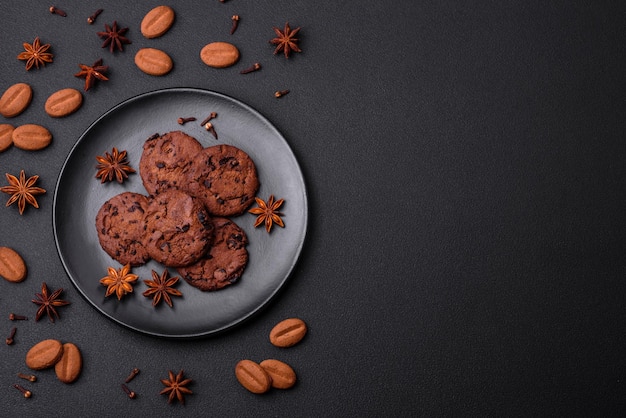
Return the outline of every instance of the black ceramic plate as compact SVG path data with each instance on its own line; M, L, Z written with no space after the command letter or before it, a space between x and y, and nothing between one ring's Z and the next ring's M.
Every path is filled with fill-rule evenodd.
M166 337L195 337L213 334L237 325L268 303L290 276L304 243L308 213L304 180L295 156L279 131L266 119L252 108L232 98L206 90L182 88L155 91L132 98L111 109L92 124L77 141L65 162L56 186L53 214L55 240L61 260L72 282L83 296L99 311L120 324L147 334ZM109 266L122 267L101 249L95 228L95 217L102 203L125 190L146 194L139 174L133 174L122 184L111 182L102 184L95 177L96 156L116 148L127 151L131 166L138 170L143 144L150 135L180 129L196 138L204 145L231 144L247 152L256 163L261 186L258 195L265 200L272 194L286 200L282 208L285 228L274 227L269 235L263 227L254 228L255 215L246 213L232 219L249 235L249 262L240 281L217 292L202 292L181 280L177 286L184 297L173 297L174 309L162 303L155 308L151 304L152 300L141 295L147 288L142 280L151 278L151 269L161 273L165 267L153 261L131 270L140 276L132 292L118 301L114 295L104 298L106 288L98 282L106 273ZM213 122L219 137L218 141L199 124L211 111L219 114ZM198 120L181 126L176 121L179 116L195 116ZM170 269L171 275L178 275L174 269Z

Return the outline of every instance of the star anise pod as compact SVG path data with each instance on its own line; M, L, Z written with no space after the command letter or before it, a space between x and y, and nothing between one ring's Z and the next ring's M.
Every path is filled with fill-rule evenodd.
M45 282L43 282L41 292L35 294L36 299L31 301L39 306L35 319L37 321L46 313L50 321L54 322L55 318L60 318L56 308L59 307L69 305L71 302L59 299L59 297L63 291L62 287L50 294L47 286Z
M153 280L144 280L144 283L150 288L142 293L144 297L153 297L152 306L156 306L163 299L171 308L173 305L170 295L177 296L182 296L182 293L178 290L172 287L179 281L179 277L168 278L169 272L166 268L161 275L160 277L156 271L152 270L152 276Z
M160 380L163 385L166 386L159 394L168 394L168 403L172 403L176 398L183 405L185 401L184 396L186 394L192 394L192 391L185 386L192 382L192 379L183 379L184 372L182 369L176 376L170 369L169 374L169 379L162 379Z
M109 47L110 52L113 53L116 47L119 51L123 51L123 44L131 44L131 42L128 38L124 36L128 30L128 28L118 28L117 22L115 20L111 26L105 23L105 31L97 32L97 35L102 38L105 39L103 45L102 43L102 48Z
M258 197L255 197L258 207L250 209L248 213L258 215L254 225L255 228L264 223L266 231L269 233L274 223L281 227L284 227L284 223L281 217L283 214L277 211L284 202L284 199L280 199L274 202L274 196L270 195L267 203Z
M102 65L103 61L102 59L98 59L92 66L88 66L83 64L79 64L81 71L73 75L76 77L85 78L85 82L84 91L88 91L95 83L96 79L104 81L108 81L108 78L104 75L108 70L108 66Z
M130 264L127 264L118 270L112 267L108 267L108 275L100 279L100 283L107 287L105 298L115 293L119 301L125 294L133 292L133 284L138 279L138 275L130 273Z
M47 52L50 48L50 44L46 44L42 45L38 36L33 40L33 44L23 43L25 51L17 55L18 60L26 60L26 71L30 70L34 65L37 69L41 64L42 68L47 63L51 63L53 59L53 54Z
M284 52L285 58L289 58L290 53L293 51L298 52L302 52L298 45L299 39L295 37L297 35L301 28L291 29L287 21L283 31L276 27L272 27L278 37L271 39L270 42L272 44L277 45L274 51L274 55L282 51Z
M34 186L40 176L36 175L26 179L24 170L21 169L19 179L16 177L8 173L5 174L10 186L5 186L0 188L0 191L12 195L7 202L5 206L9 206L14 203L17 202L20 215L22 215L25 209L27 203L28 203L36 208L39 208L38 202L34 196L46 193L46 190L42 188Z
M128 173L134 173L136 172L129 164L127 160L127 150L118 151L116 147L113 147L111 155L109 152L105 152L105 156L95 156L98 163L96 166L97 170L98 170L95 177L101 179L101 184L110 181L112 181L114 176L118 183L123 183L124 179L128 178Z

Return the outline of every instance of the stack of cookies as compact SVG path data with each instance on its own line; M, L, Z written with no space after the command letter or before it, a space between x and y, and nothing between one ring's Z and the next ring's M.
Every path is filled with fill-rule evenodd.
M259 187L257 172L253 160L241 149L228 145L218 145L204 148L196 139L179 130L161 135L155 134L146 140L138 169L148 196L132 192L124 192L113 197L102 205L96 217L96 227L101 246L112 258L124 265L139 266L152 259L168 267L176 268L178 272L189 284L203 291L217 290L235 282L240 278L248 262L247 239L245 232L229 218L243 213L253 202Z

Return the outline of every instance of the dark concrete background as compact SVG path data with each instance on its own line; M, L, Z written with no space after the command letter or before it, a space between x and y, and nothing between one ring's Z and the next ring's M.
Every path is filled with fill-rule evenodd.
M26 113L1 123L40 123L55 135L51 147L32 153L13 148L0 155L0 172L38 174L48 193L40 198L40 210L30 208L20 217L15 207L0 208L0 245L16 248L26 259L30 275L21 285L0 281L0 333L18 325L15 345L0 347L0 396L6 415L29 416L170 416L499 416L624 414L625 370L626 210L624 58L624 3L601 4L591 1L369 1L353 2L181 0L172 4L178 15L174 27L161 39L145 40L138 29L143 15L160 2L56 2L69 16L50 15L48 2L3 2L0 17L0 91L19 81L33 85L34 99ZM227 94L254 107L282 132L299 160L308 186L310 222L306 244L293 276L279 295L259 316L218 337L187 341L157 339L125 329L99 314L73 287L58 258L51 224L54 187L66 156L83 131L106 110L136 94L168 87L198 87ZM81 378L69 387L58 382L52 371L38 372L38 383L17 380L28 347L46 337L77 343L85 357ZM294 389L257 396L246 392L234 379L234 364L243 357L258 361L274 357L292 364L300 380ZM110 68L110 80L85 93L82 109L66 119L52 119L42 111L47 96L62 87L82 88L83 80L73 77L80 63L89 64L101 57ZM64 289L70 303L56 323L29 321L17 324L6 319L10 311L35 316L31 299L42 281ZM268 344L267 336L274 323L294 315L309 323L309 334L300 345L283 351ZM199 59L200 47L218 39L236 43L242 54L237 66L223 70L208 69ZM136 50L149 46L165 50L176 63L171 74L160 78L143 75L132 61ZM272 54L272 27L286 23L301 27L301 52L288 60ZM36 36L53 45L54 63L28 73L15 57ZM194 380L185 406L167 404L158 380L181 368ZM133 43L114 55L103 49L95 33L116 19ZM139 398L128 400L118 385L135 366L142 372L131 384ZM11 384L20 383L34 391L31 399L22 398ZM238 72L258 60L263 70L243 76ZM85 19L100 6L105 9L93 26ZM229 35L232 14L242 16L237 32ZM281 88L292 92L278 101L272 95Z

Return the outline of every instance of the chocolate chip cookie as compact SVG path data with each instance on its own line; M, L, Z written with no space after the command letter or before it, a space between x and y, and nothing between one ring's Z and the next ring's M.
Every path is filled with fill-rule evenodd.
M187 179L183 187L188 193L202 199L209 212L213 215L220 216L235 216L244 212L253 202L259 187L259 183L255 164L248 154L235 146L227 145L218 145L205 148L194 158L192 166L188 172Z
M99 242L107 254L123 265L130 264L134 266L143 264L151 258L144 246L146 239L146 225L144 216L148 206L148 199L141 194L130 192L124 192L111 198L104 203L99 210L96 217L96 225Z
M207 255L194 264L176 269L178 273L191 285L203 291L214 291L237 282L243 273L248 261L248 253L246 247L248 240L244 231L232 221L226 218L214 217L212 221L214 225L215 235L214 241Z
M168 267L176 267L188 265L197 261L205 255L212 243L214 226L210 216L200 200L176 189L169 189L150 197L145 217L147 228L146 242L145 246L150 257Z
M143 150L139 165L140 174L145 188L149 194L155 194L171 188L180 188L185 179L185 175L192 163L193 158L202 151L203 147L195 138L181 131L173 131L160 135L156 134L146 140L143 146Z

